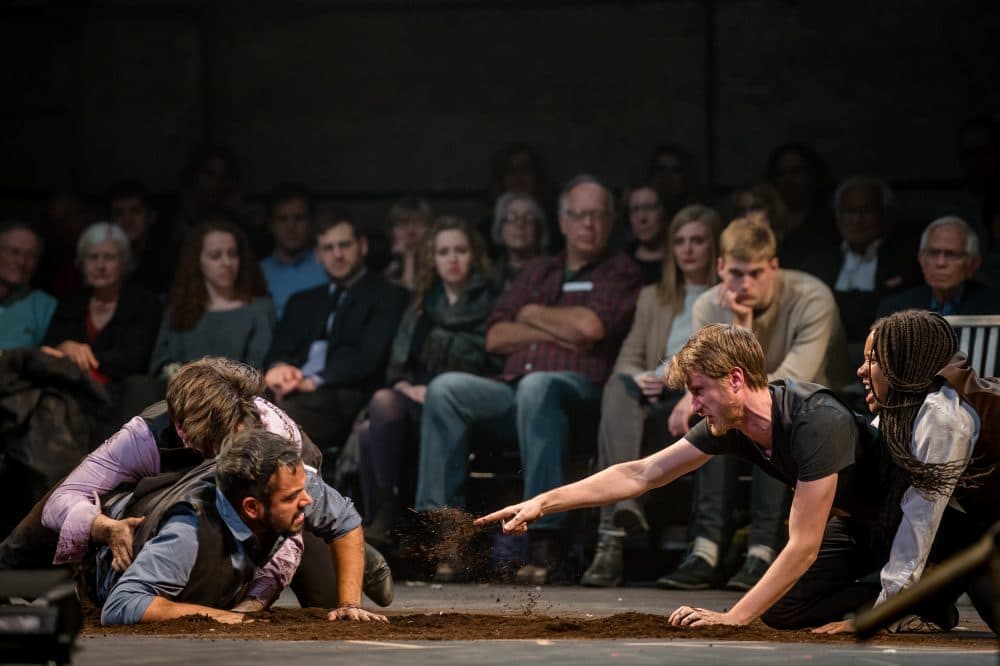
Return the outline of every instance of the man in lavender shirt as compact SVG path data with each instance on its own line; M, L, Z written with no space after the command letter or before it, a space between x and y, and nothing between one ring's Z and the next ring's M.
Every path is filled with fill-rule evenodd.
M242 429L263 427L295 442L303 452L305 462L315 468L319 463L319 451L286 414L258 396L264 389L260 373L244 364L221 358L207 358L185 365L170 381L165 408L162 402L126 423L121 430L91 454L61 483L47 495L0 546L0 569L68 564L82 561L91 542L109 544L114 569L122 571L131 563L133 531L142 524L141 516L119 521L101 513L100 497L123 483L133 484L145 477L190 469L206 458L213 458L226 435ZM239 610L258 610L270 604L295 577L292 584L303 605L332 606L352 593L343 586L353 584L354 575L340 576L342 566L364 570L364 590L379 605L388 605L393 597L391 575L381 555L372 549L363 550L360 559L351 550L339 553L334 540L328 548L310 533L304 539L312 540L310 577L295 575L303 555L303 536L288 539L260 571ZM325 583L337 577L336 589Z

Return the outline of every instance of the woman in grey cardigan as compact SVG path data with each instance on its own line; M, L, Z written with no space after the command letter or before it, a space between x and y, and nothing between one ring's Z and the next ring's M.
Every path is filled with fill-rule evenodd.
M222 356L260 368L270 345L275 319L274 309L256 259L242 230L228 220L215 218L191 230L185 240L176 274L169 295L167 312L162 323L150 363L150 373L156 376L168 377L183 363L207 356Z
M644 432L653 429L666 441L668 419L682 394L666 391L662 368L683 345L692 333L691 309L696 298L717 281L716 262L721 225L718 213L710 207L695 204L684 207L674 217L666 236L668 247L664 255L661 282L643 288L639 295L633 323L621 349L611 376L604 389L598 440L598 463L601 468L640 457ZM602 508L597 549L594 560L581 579L581 584L589 586L615 586L623 579L622 553L627 532L641 539L648 538L648 525L641 507L634 499Z

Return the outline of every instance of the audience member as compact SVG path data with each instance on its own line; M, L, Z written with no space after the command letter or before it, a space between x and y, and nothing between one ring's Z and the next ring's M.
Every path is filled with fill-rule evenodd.
M430 204L424 199L417 197L405 197L394 204L390 209L388 215L388 223L391 247L391 261L385 272L386 278L392 283L403 287L410 291L414 290L417 258L433 216Z
M816 245L810 252L795 258L791 264L816 276L833 289L848 340L859 354L868 330L873 322L879 301L888 295L910 287L919 282L919 272L914 256L917 240L892 228L893 195L889 186L881 180L856 176L838 185L834 198L836 228L839 235L839 251L833 252L829 246Z
M554 200L554 188L545 168L539 153L533 146L519 142L512 142L505 146L494 155L491 166L490 178L487 189L488 201L492 204L503 194L518 192L529 195L537 202L546 202ZM553 226L551 210L547 210L544 220L546 224L545 231L540 234L550 239L557 247L549 249L561 250L563 239ZM484 238L491 238L490 225L495 220L484 220L481 232Z
M721 226L718 214L713 209L696 204L684 207L675 215L668 232L668 249L663 258L663 276L659 284L646 286L640 291L633 324L622 346L610 378L604 389L598 438L598 465L602 469L618 463L639 458L645 443L659 447L668 437L667 420L683 393L665 390L662 367L684 344L692 333L692 307L697 298L718 280L715 272ZM627 530L648 542L648 523L638 500L631 499L601 508L598 543L594 559L580 581L585 586L612 586L620 583L623 576L623 551ZM651 443L649 433L656 433Z
M633 258L639 268L643 285L651 285L660 281L665 252L666 222L665 212L657 190L650 185L642 184L628 188L623 195L623 201L628 223L630 240L626 248L627 254Z
M37 346L41 344L57 304L55 299L43 291L31 288L30 283L37 268L44 247L42 239L28 223L16 220L6 220L0 226L0 350Z
M664 144L656 147L650 156L647 167L648 182L654 187L660 196L660 202L664 209L663 215L664 219L671 219L685 205L696 202L701 194L701 182L694 156L686 149L678 145Z
M980 264L979 238L966 222L956 217L944 217L933 221L925 229L921 237L918 258L925 284L886 297L878 306L878 315L882 316L910 308L928 309L943 315L960 314L1000 314L1000 290L985 285L975 280L974 276Z
M777 190L787 209L785 235L780 249L782 256L791 259L809 251L815 247L828 247L836 245L839 241L832 223L830 200L833 188L833 181L829 168L823 159L810 146L793 141L779 145L767 159L766 178Z
M156 296L144 287L128 280L131 264L131 246L125 232L117 225L99 222L84 230L77 244L78 260L85 286L58 304L43 343L57 349L102 385L120 381L128 375L144 373L147 369L162 311Z
M490 237L494 245L500 252L497 273L504 288L508 288L520 271L527 263L545 252L550 242L548 225L544 211L537 201L530 195L522 192L508 192L499 196L496 200Z
M768 182L760 182L736 189L727 197L723 210L725 215L724 219L731 220L743 217L750 218L760 217L768 222L772 229L780 246L781 241L789 230L788 210L776 188Z
M323 284L327 281L326 274L317 260L314 247L315 239L313 232L314 203L310 194L302 185L285 184L277 186L271 194L269 205L270 229L274 242L274 252L260 261L260 267L268 286L278 318L282 315L287 300L294 293Z
M266 383L283 407L303 427L322 449L335 450L343 445L355 417L375 389L382 384L387 358L406 300L406 291L390 283L381 275L368 272L364 265L369 243L357 223L345 212L332 212L318 217L316 228L317 257L329 278L329 283L294 294L289 300L277 326L267 360Z
M1000 194L1000 126L995 118L988 115L974 115L964 120L957 129L955 140L958 163L962 174L962 189L949 196L939 196L937 210L939 216L956 216L964 219L982 240L988 239L991 220L983 214L989 202Z
M158 335L150 363L150 374L169 377L180 364L206 356L222 356L247 363L257 368L261 368L270 345L275 319L274 310L257 262L243 232L226 218L215 218L190 230L181 251L180 262L171 289L166 313Z
M76 243L82 230L96 220L93 209L80 194L69 190L59 190L50 195L46 202L46 212L44 225L40 229L46 251L42 257L36 279L38 286L58 299L63 299L81 286L79 273L76 267Z
M197 466L172 485L151 490L138 486L130 491L113 494L105 500L105 513L120 519L144 519L136 528L133 563L120 575L112 566L113 550L105 546L97 552L95 569L97 600L102 607L101 623L107 625L163 621L198 613L224 623L242 622L244 614L228 610L240 601L247 588L275 548L302 531L308 520L323 533L339 555L360 578L363 560L360 518L350 502L330 487L320 484L304 467L299 449L287 438L259 429L246 429L229 436L216 459ZM361 609L361 585L351 585L352 576L341 576L341 606L329 613L329 620L347 619L388 622L384 617Z
M155 209L150 195L145 185L139 181L130 180L117 183L112 187L109 196L110 221L123 229L130 242L133 270L130 279L144 286L161 298L165 297L176 266L177 259L176 244L171 242L170 231L167 225L161 223Z
M718 271L721 282L702 295L693 305L693 330L711 323L730 323L752 330L764 349L768 381L791 380L841 386L837 373L845 366L843 333L832 291L818 279L803 272L779 269L774 233L764 221L741 218L731 223L721 235ZM738 467L728 457L717 457L699 469L693 501L693 544L691 552L675 571L659 579L661 586L682 589L702 589L714 586L721 553L731 535ZM727 588L747 590L765 573L780 545L786 509L787 487L755 467L751 487L750 524L747 555L741 569L725 583ZM691 397L689 392L671 416L671 434L681 437L688 427Z
M565 186L559 198L559 222L567 247L561 255L537 259L522 270L509 289L499 299L487 323L486 349L505 358L502 375L496 380L454 371L440 375L428 384L421 428L421 445L416 510L422 511L465 506L463 488L467 471L470 427L478 421L498 418L506 429L515 429L524 472L524 492L527 497L561 484L571 445L571 424L597 412L602 388L631 320L640 281L638 269L625 254L609 254L607 244L614 218L613 199L610 190L590 175L579 175ZM562 523L562 516L545 516L531 533L528 563L516 573L520 583L543 584L557 558L555 531ZM456 562L447 558L438 564L437 576L444 581L456 576Z
M361 434L361 478L366 514L371 520L365 538L376 545L388 545L398 517L401 468L405 457L404 445L411 443L418 430L428 382L441 372L454 371L483 374L493 367L485 348L485 326L497 293L492 281L483 241L464 219L443 216L436 221L424 241L418 260L414 293L394 339L388 367L386 387L376 391L369 404L367 426Z

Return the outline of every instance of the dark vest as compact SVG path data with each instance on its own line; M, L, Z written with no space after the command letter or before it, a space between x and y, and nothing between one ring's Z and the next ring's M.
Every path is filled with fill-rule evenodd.
M178 435L168 412L166 401L160 401L149 406L139 415L147 425L153 437L160 454L160 469L162 473L186 471L201 463L205 458L197 451L185 446L183 442Z
M935 377L940 382L947 382L965 402L973 408L979 417L980 425L979 436L974 448L970 465L971 472L991 470L987 475L976 479L977 487L960 489L956 493L956 498L967 512L976 514L988 524L1000 519L1000 379L978 377L964 354L958 353Z
M137 484L131 500L125 510L124 516L146 516L146 520L136 531L133 541L133 557L137 554L146 542L158 533L163 522L173 515L188 508L193 509L198 521L198 555L187 584L174 601L197 604L219 608L230 608L242 598L253 579L256 569L265 562L270 551L259 547L255 538L248 543L250 557L242 561L241 566L234 566L232 555L237 551L237 542L216 509L215 461L205 461L179 478L175 472L144 478Z
M858 429L858 436L855 443L854 464L840 471L833 506L847 513L855 520L868 525L878 523L881 517L883 478L888 471L878 430L870 425L864 417L852 411L829 389L819 384L786 379L771 383L785 388L777 397L779 401L772 413L777 412L781 421L772 424L772 437L781 436L792 428L795 416L800 412L806 400L818 393L824 393L834 398L853 417Z

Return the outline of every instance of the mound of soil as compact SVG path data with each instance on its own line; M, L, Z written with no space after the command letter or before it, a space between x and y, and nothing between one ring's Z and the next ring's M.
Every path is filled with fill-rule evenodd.
M812 634L806 631L779 631L768 628L759 622L746 627L679 628L668 625L665 616L636 613L626 613L608 617L590 618L529 614L477 614L455 613L388 615L391 623L328 622L325 609L305 609L278 609L255 616L254 621L236 625L221 624L202 616L193 616L167 622L119 627L101 627L95 614L89 614L83 634L92 636L131 635L175 636L188 638L301 641L306 640L400 640L565 639L696 639L700 640L846 643L856 640L851 636L829 636ZM953 631L939 634L901 634L875 637L873 643L914 646L942 646L965 649L996 649L997 637L981 632Z

